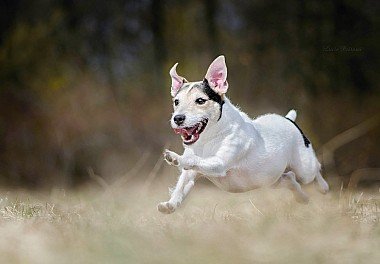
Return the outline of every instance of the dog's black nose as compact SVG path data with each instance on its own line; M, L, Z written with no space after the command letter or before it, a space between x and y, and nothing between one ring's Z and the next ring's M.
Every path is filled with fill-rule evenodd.
M184 116L186 115L175 115L173 119L174 119L174 122L178 125L184 124L182 123L184 122L186 117Z

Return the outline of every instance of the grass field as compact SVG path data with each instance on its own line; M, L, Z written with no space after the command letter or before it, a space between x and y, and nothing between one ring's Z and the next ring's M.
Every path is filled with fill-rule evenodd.
M296 204L289 191L264 189L241 194L232 194L221 191L210 185L198 184L182 208L170 216L161 214L156 210L156 204L168 198L166 180L164 184L151 186L148 190L137 184L105 190L94 186L75 191L54 190L48 193L36 193L19 190L1 192L0 201L0 255L1 263L380 263L380 208L379 191L350 192L337 189L324 196L318 193L311 186L306 190L311 196L311 202L307 205Z

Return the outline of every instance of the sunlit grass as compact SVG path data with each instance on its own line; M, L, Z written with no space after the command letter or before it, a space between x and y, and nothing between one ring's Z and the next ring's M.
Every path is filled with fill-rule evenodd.
M307 205L296 204L289 191L264 189L241 194L230 194L209 186L198 184L181 209L171 215L160 214L156 209L156 204L167 198L167 185L151 186L146 192L142 186L137 184L107 191L94 186L79 191L67 192L63 190L57 190L47 193L35 193L22 191L2 192L0 198L0 256L3 263L275 263L378 263L380 259L380 204L378 191L349 192L345 191L333 191L324 196L309 188L311 202Z

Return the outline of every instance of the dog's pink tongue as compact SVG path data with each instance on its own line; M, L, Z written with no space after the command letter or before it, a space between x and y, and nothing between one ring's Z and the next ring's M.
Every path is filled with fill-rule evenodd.
M186 128L188 129L182 128L174 128L174 130L176 134L180 134L184 136L190 136L192 133L193 135L193 133L196 128L197 127L193 127L191 128Z
M189 135L186 129L182 128L174 128L174 132L177 134L181 134L182 135L187 136Z

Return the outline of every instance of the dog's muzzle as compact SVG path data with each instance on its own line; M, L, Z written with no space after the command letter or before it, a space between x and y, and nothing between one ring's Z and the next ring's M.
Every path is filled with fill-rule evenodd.
M204 130L208 122L208 119L203 119L203 120L197 123L193 126L189 127L178 128L174 128L174 130L176 134L180 134L184 143L184 144L189 145L194 143L199 139L200 135Z

